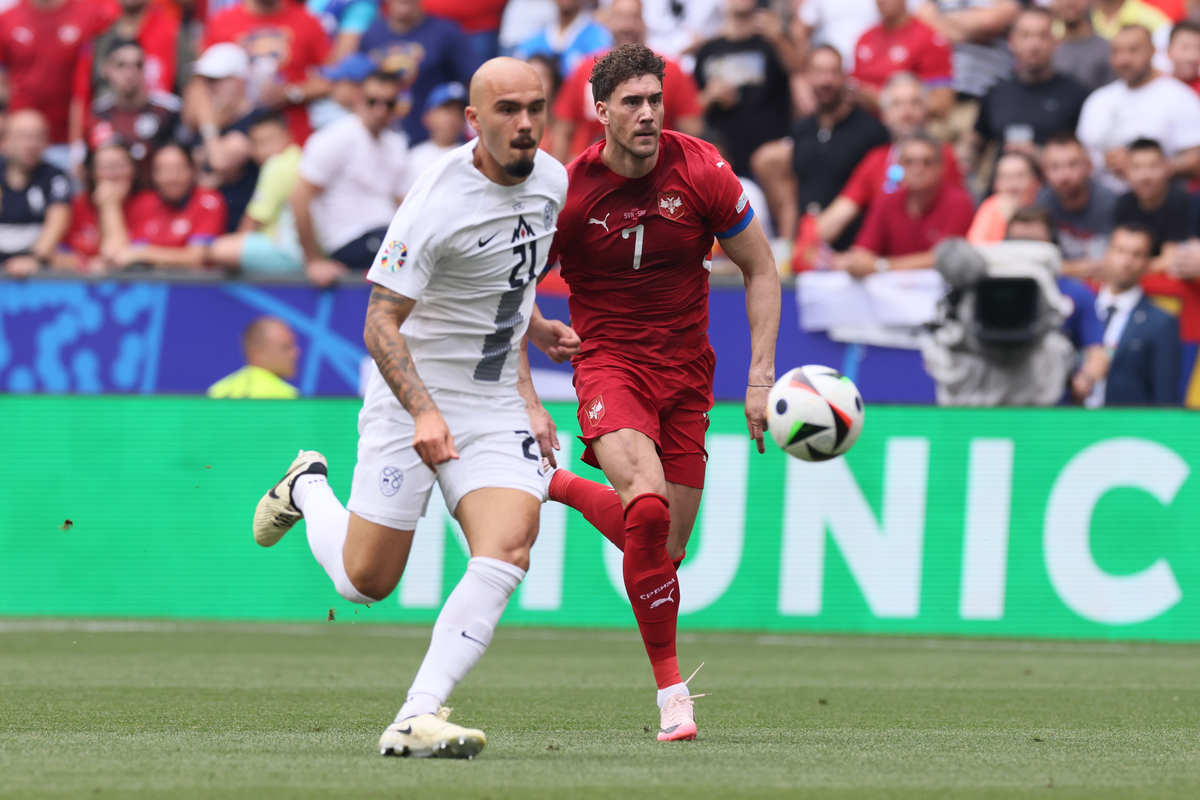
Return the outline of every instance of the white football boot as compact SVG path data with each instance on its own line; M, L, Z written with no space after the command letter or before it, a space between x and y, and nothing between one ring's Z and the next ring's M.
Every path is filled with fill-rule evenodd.
M390 725L382 734L379 743L381 755L388 756L426 758L446 758L473 759L486 745L486 736L481 730L465 728L447 721L452 709L442 706L436 714L421 714Z
M707 694L691 695L681 692L670 696L660 710L660 729L657 737L658 741L695 740L698 730L695 720L693 699L706 696ZM684 683L685 685L690 682L704 665L703 662Z
M261 546L270 547L279 541L303 515L293 502L292 489L297 478L305 474L328 475L327 459L317 451L300 451L283 478L277 483L261 498L256 507L253 524L253 531L256 542Z

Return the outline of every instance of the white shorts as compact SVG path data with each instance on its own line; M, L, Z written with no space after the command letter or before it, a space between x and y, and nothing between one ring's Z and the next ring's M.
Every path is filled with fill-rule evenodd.
M540 455L522 397L485 397L432 390L432 396L448 426L460 457L438 466L436 474L424 464L412 445L415 428L412 417L397 402L368 404L360 414L358 452L348 509L366 520L398 530L412 531L425 512L435 479L439 484L451 515L464 495L481 488L510 488L524 491L545 501Z

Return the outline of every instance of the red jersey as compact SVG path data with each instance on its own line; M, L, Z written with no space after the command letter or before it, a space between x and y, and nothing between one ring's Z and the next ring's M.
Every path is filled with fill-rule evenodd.
M152 4L148 9L136 39L144 53L144 76L147 89L174 94L177 74L177 55L179 47L180 23L179 18ZM73 97L82 103L85 109L90 107L97 91L104 83L99 64L96 60L97 50L103 51L107 41L117 38L115 31L110 28L107 32L85 46L77 65L73 81Z
M973 220L974 206L972 198L964 189L944 183L933 203L923 216L915 219L910 216L905 207L908 191L903 185L894 194L884 194L871 207L854 244L883 257L893 257L926 252L948 237L965 237Z
M138 194L131 203L126 218L128 231L132 243L168 247L182 247L194 244L206 244L225 232L227 212L225 200L217 191L197 186L182 205L168 203L150 189Z
M890 194L896 191L902 172L898 165L898 148L894 143L877 147L868 152L856 168L840 193L852 201L861 208L865 209L882 193ZM944 183L962 187L962 180L953 146L944 143L942 149L944 176Z
M499 30L503 13L508 0L423 0L422 9L426 14L454 20L468 34Z
M98 213L87 192L82 192L74 196L71 204L72 212L71 225L64 239L64 245L71 250L89 258L97 256L100 250L101 240ZM122 207L128 220L134 197L128 197Z
M583 339L581 358L594 351L615 352L630 360L654 364L683 364L696 360L708 350L708 260L715 236L726 239L744 230L754 216L738 179L713 146L682 133L663 131L657 163L648 175L633 180L615 174L601 161L604 140L588 148L568 166L569 190L550 257L561 256L561 275L570 288L571 324Z
M563 84L554 102L553 113L554 118L575 124L570 147L571 158L575 157L592 144L605 137L604 127L597 118L590 80L593 63L609 51L605 50L599 52L589 59L584 59ZM703 109L699 102L699 91L694 79L683 71L674 60L664 57L665 67L663 84L664 129L677 129L679 119L703 115Z
M901 71L915 73L928 87L950 86L952 77L951 46L943 36L916 18L912 18L892 31L880 25L867 30L860 38L856 47L853 77L874 89L881 89L891 75Z
M69 0L61 6L48 10L37 9L24 0L0 15L0 62L7 72L10 85L9 110L36 109L45 115L49 124L50 142L65 143L68 138L68 117L75 69L84 46L112 24L120 12L112 0Z
M299 3L284 2L276 13L262 15L253 13L244 5L236 5L219 12L209 21L200 52L215 43L232 42L241 45L251 57L251 77L266 73L275 75L283 83L303 84L307 79L309 70L323 63L330 52L330 41L320 22ZM293 138L301 144L311 131L306 105L287 105L284 110Z

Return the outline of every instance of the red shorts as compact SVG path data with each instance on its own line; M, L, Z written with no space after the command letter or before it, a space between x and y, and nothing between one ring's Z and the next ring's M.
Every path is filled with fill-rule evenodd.
M703 489L707 455L704 444L709 421L708 412L713 406L714 351L710 348L693 362L677 365L652 365L635 362L611 353L590 353L575 361L574 384L579 402L578 416L582 433L579 437L586 447L581 459L587 464L600 468L590 444L602 435L626 428L640 431L655 442L667 482Z

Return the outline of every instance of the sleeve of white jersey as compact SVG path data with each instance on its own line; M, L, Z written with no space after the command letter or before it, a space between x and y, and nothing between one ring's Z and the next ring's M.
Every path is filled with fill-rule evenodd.
M419 301L428 285L434 268L440 256L441 240L440 232L445 222L445 211L430 202L429 194L419 184L404 201L391 222L383 244L366 276L368 280L403 296Z
M308 139L304 146L299 166L299 175L314 186L323 188L329 186L337 174L344 169L349 150L333 131L323 130L315 133Z

